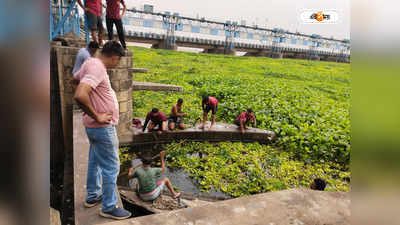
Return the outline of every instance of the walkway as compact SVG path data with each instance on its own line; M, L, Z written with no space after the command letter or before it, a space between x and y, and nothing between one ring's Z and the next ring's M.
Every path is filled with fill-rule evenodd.
M99 216L99 212L101 205L91 208L87 208L83 205L86 194L86 186L87 168L88 160L89 144L88 140L82 121L82 111L74 111L73 116L73 145L74 167L74 201L75 221L75 225L86 225L103 224L114 220L104 218ZM122 203L119 197L119 204L122 208Z

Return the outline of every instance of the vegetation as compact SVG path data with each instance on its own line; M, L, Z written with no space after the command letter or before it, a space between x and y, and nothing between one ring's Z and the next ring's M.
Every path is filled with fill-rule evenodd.
M347 64L288 59L281 60L259 57L236 57L220 55L187 53L172 51L143 49L134 47L134 67L148 68L151 72L143 74L134 74L133 80L163 83L183 86L183 93L136 91L133 94L134 117L142 117L155 106L168 114L178 98L184 98L183 111L189 115L185 122L191 124L201 117L200 96L207 95L215 96L220 102L217 114L217 121L232 123L239 113L251 107L256 115L258 128L275 131L279 137L274 146L262 146L255 144L231 144L223 143L216 145L193 143L181 149L177 149L172 158L175 166L182 167L191 172L194 177L199 180L204 189L215 188L235 196L299 186L308 185L312 174L325 177L331 185L331 190L348 190L348 185L343 179L349 176L350 142L350 66ZM205 158L195 160L184 154L192 152L194 148L209 155ZM250 171L259 175L248 177L249 166L254 164ZM252 163L256 157L261 161L262 166ZM229 169L221 170L227 162L231 162ZM279 159L279 163L271 163L270 158ZM237 176L238 181L229 180L229 176ZM269 173L262 174L266 168ZM203 173L213 173L208 176ZM247 167L240 166L247 163Z

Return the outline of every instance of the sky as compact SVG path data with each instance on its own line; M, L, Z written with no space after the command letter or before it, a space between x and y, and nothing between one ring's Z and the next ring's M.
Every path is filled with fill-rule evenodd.
M181 16L196 17L198 15L210 20L215 20L223 22L230 20L238 21L245 20L247 25L252 25L257 23L259 27L275 28L277 27L294 32L298 31L307 34L319 34L325 37L333 37L339 39L350 39L350 0L257 0L125 0L128 8L135 7L142 10L143 4L153 4L155 12L162 12L167 11L180 13ZM304 9L319 9L317 10L331 9L336 10L339 15L339 20L337 24L303 24L300 20L300 12Z

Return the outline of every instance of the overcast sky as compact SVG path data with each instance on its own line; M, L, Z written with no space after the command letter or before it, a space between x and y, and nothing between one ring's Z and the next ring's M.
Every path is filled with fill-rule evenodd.
M315 33L328 37L334 36L339 39L350 38L350 0L256 0L125 0L129 8L134 7L141 9L144 4L153 4L156 12L165 12L163 11L178 12L183 16L196 17L198 15L207 19L220 21L233 20L237 21L246 20L247 25L252 25L257 22L258 26L264 27L266 23L266 27L271 28L279 27L294 32L297 30L302 33L311 34ZM302 9L336 9L339 15L339 22L336 24L302 24L299 18L300 13Z

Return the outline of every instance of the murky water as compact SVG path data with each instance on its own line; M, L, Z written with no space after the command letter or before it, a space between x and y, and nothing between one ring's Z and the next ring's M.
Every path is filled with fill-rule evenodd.
M200 186L197 181L191 178L189 173L188 173L183 169L179 169L166 167L165 171L161 177L168 177L171 182L173 186L178 187L180 191L193 194L195 196L200 197L221 199L225 199L232 198L228 195L227 195L220 191L214 190L210 190L207 194L207 192L200 191ZM142 163L139 158L132 160L132 166L134 167ZM136 187L136 179L129 180L129 185L132 189Z

